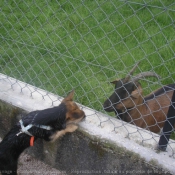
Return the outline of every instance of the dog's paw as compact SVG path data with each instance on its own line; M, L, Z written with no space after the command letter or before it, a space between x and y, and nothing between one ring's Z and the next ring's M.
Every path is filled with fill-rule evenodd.
M67 124L65 131L68 132L73 132L78 129L78 126L74 124L69 124L68 126Z
M50 141L53 142L64 135L69 132L70 133L75 131L78 127L78 126L74 124L70 124L66 126L66 129L59 131L58 131L55 133L50 137Z

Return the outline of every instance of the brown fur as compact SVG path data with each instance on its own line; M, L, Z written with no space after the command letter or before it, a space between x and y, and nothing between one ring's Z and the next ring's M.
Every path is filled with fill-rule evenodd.
M154 99L148 101L145 104L141 95L135 100L134 100L136 105L135 105L132 103L129 105L131 109L133 106L133 109L128 112L129 114L128 116L126 113L126 121L136 125L142 128L144 128L156 133L159 133L161 129L164 125L164 123L166 119L166 115L168 111L173 91L172 91L157 97ZM118 109L117 105L116 108ZM127 107L127 106L128 105L124 106Z
M142 88L140 84L141 83L135 82L136 86L137 85L135 89L132 91L128 97L127 92L124 99L119 101L115 101L112 105L114 109L113 110L113 111L117 110L121 110L124 114L121 115L120 118L125 121L135 125L139 127L144 128L151 131L155 133L159 133L164 125L168 111L173 93L174 91L173 89L163 93L162 92L156 96L152 98L147 98L149 97L153 94L157 93L163 89L163 88L158 89L149 95L145 97L143 97L142 92ZM111 112L112 108L109 109L111 110L105 109L110 100L116 98L114 97L117 92L113 93L110 98L105 101L104 106L104 109L109 112ZM114 84L118 82L116 81L115 80Z
M105 111L110 112L114 111L118 116L118 118L142 128L144 128L153 132L158 133L164 125L167 115L175 87L175 84L167 85L153 92L149 95L143 98L141 85L139 82L140 78L153 77L160 78L160 76L153 72L143 72L137 75L131 79L131 76L140 63L141 62L137 62L125 78L116 80L111 82L111 83L115 84L115 90L113 94L105 101L103 106Z
M64 130L58 131L54 134L51 137L51 142L53 142L60 137L61 137L67 133L69 132L69 133L73 132L78 128L77 123L79 123L85 116L85 115L84 111L80 110L80 109L76 103L74 102L73 101L74 91L72 91L67 97L63 99L61 103L64 103L66 106L67 111L66 116L66 128Z

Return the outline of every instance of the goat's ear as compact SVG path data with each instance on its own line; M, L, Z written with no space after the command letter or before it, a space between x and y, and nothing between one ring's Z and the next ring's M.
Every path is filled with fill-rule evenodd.
M115 84L121 79L116 79L116 80L110 82L111 84Z
M142 94L142 90L141 86L138 86L133 92L132 90L131 97L132 97L136 99L140 97L139 96L143 95Z
M74 92L76 91L72 90L67 96L67 97L64 98L63 101L72 101L74 96Z

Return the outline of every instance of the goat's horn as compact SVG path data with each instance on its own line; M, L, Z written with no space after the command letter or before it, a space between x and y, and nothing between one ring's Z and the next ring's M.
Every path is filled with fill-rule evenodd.
M141 61L137 62L135 66L131 69L129 73L125 78L125 82L130 81L128 80L132 77L131 76L137 67L140 63L140 62Z
M161 77L155 73L153 72L145 72L141 73L135 76L132 80L134 82L135 82L142 78L151 77L156 77L158 79L162 78Z

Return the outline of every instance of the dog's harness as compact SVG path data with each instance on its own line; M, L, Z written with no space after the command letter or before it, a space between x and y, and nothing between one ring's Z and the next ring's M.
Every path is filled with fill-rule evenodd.
M17 136L23 133L24 133L30 136L33 136L28 130L34 126L39 128L47 130L51 130L52 128L53 127L42 125L30 124L25 127L23 124L23 122L21 119L19 122L21 126L21 129L19 133L15 135L17 135Z
M27 134L27 135L31 136L30 142L30 146L33 146L34 141L34 137L28 130L34 126L42 129L48 130L52 130L53 128L49 126L41 125L34 124L30 124L25 127L23 124L22 118L19 122L21 127L20 132L15 135L18 136L23 133Z

